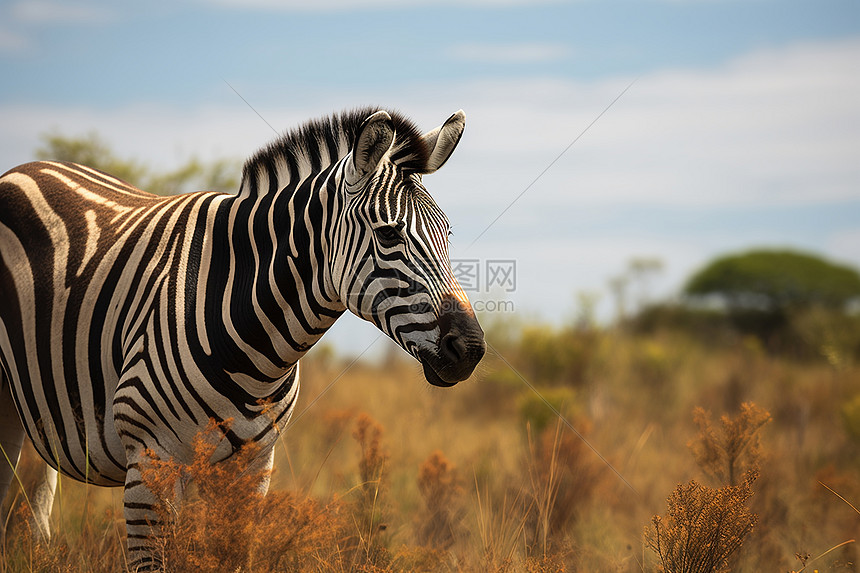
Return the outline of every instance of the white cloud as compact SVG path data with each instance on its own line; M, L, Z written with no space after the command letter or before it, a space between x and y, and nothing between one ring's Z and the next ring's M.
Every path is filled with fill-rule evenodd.
M481 63L500 64L515 64L547 62L562 59L569 56L569 49L565 46L560 44L538 43L513 43L479 44L467 43L452 47L448 53L455 59Z
M757 204L838 200L858 197L860 182L860 76L853 72L860 57L860 41L847 41L753 54L714 70L674 70L643 76L528 193L532 200L559 201L569 196L567 203L627 201L674 204ZM539 81L475 83L463 92L469 120L468 137L479 139L468 144L477 157L499 184L517 180L529 183L528 170L535 176L560 152L623 90L627 79L592 82Z
M76 2L60 2L49 0L27 0L17 2L10 7L10 15L17 21L26 23L43 24L101 24L109 22L114 19L113 13L103 6L93 4Z

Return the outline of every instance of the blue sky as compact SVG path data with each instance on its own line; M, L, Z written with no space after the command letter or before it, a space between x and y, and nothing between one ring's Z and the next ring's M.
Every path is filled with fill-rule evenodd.
M467 112L466 134L451 162L426 182L454 224L454 258L517 260L517 284L514 292L474 292L476 299L512 301L518 311L556 321L575 313L575 292L595 293L601 317L613 316L607 281L623 272L631 257L660 257L665 268L651 287L655 296L676 292L688 274L717 254L758 246L787 246L816 252L860 267L860 3L855 1L669 0L542 2L497 1L435 2L416 0L322 0L314 4L269 0L208 0L144 3L24 1L0 1L0 171L30 159L41 134L54 130L71 136L97 130L120 153L166 169L189 158L246 157L275 135L224 82L228 82L278 131L315 116L365 104L391 105L430 130L459 107ZM473 246L469 244L632 81L630 89ZM373 332L348 322L334 342L368 338Z
M132 6L108 2L50 2L22 0L2 3L2 65L8 81L2 96L4 101L113 106L152 101L191 106L218 100L225 94L221 78L254 90L259 104L303 100L318 91L397 86L406 84L467 81L479 77L521 78L546 77L589 79L627 74L640 75L666 68L714 66L752 51L796 43L855 37L860 26L860 8L854 1L664 0L549 2L375 2L332 0L315 4L323 9L312 10L297 2L223 0L219 2L155 2Z

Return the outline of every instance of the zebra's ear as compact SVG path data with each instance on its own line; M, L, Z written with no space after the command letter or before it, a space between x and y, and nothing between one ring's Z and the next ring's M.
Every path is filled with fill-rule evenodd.
M380 110L367 117L360 127L352 148L352 160L347 165L353 169L346 174L347 182L351 184L357 183L368 174L376 171L381 160L389 150L393 142L395 133L391 116L385 110Z
M422 173L426 174L433 173L443 166L453 152L460 140L465 127L465 113L459 109L440 126L421 136L430 151L430 156Z

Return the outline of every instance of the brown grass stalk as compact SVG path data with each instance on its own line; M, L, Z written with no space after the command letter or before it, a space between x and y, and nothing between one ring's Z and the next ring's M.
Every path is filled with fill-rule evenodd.
M769 412L753 403L742 403L739 414L734 418L724 415L720 418L721 426L718 431L712 423L711 414L702 408L695 408L693 414L695 423L699 428L699 436L687 443L698 465L709 475L715 478L717 482L734 486L739 484L749 470L759 469L762 459L760 444L760 430L772 419Z

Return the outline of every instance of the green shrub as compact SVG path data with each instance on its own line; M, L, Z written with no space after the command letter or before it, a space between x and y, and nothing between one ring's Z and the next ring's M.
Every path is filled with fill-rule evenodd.
M522 365L522 372L532 383L544 385L569 384L580 385L584 383L598 342L598 335L591 331L581 331L570 327L559 330L544 326L524 327L520 338L518 350L518 364Z
M576 394L574 389L562 387L538 389L539 395L530 390L525 390L519 399L519 410L522 420L529 425L535 436L541 434L548 425L554 424L557 418L553 408L569 421L577 413L575 404Z

